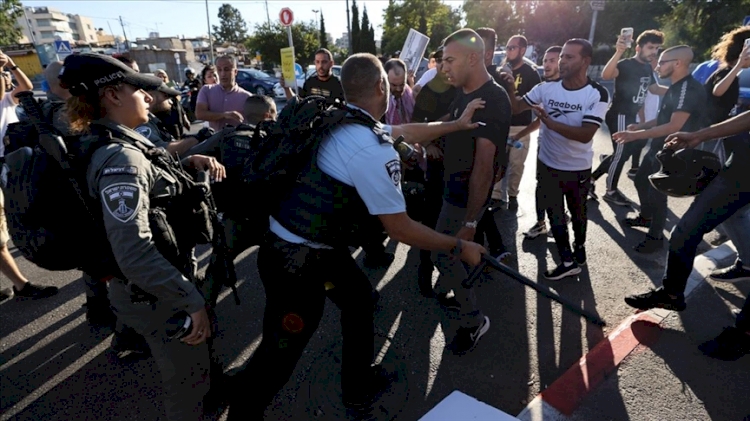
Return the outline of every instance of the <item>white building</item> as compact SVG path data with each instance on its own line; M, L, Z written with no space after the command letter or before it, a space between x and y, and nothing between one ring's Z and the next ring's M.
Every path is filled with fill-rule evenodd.
M19 17L15 25L22 30L23 35L19 43L47 44L52 43L57 39L67 40L74 44L80 45L84 44L99 45L99 37L91 19L82 15L65 14L56 9L49 7L24 7L24 14Z

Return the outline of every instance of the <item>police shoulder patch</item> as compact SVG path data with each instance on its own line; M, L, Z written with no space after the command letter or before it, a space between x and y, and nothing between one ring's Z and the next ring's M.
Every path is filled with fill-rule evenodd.
M388 174L395 186L399 186L401 181L401 163L397 158L386 163L385 167Z
M101 193L102 201L109 214L117 220L123 223L128 222L134 218L141 204L140 197L140 189L138 185L134 183L114 183L103 189Z
M107 167L102 169L102 176L119 175L138 175L138 168L135 166L113 166Z
M138 127L134 130L146 138L149 139L152 134L152 132L151 128L147 125L142 125Z

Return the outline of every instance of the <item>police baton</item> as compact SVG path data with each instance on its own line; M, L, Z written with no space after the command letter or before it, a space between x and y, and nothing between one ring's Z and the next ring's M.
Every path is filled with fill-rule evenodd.
M561 296L551 288L533 281L487 254L483 254L481 263L475 267L468 278L461 283L464 288L471 288L487 265L488 266L525 285L532 288L540 294L562 305L562 306L584 318L594 324L600 326L606 326L606 323L598 316L582 308L576 304Z

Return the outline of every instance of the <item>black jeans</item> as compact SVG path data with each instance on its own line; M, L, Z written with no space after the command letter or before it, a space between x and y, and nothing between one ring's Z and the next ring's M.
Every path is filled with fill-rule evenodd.
M655 155L663 148L664 142L654 140L651 145L642 162L635 177L634 183L637 190L641 207L640 213L642 217L651 220L651 226L648 231L648 235L654 238L663 238L663 232L665 227L668 208L668 199L665 194L655 189L651 184L648 177L660 170L661 165Z
M374 303L371 283L352 258L348 249L332 250L315 249L285 241L269 232L258 253L258 270L266 292L266 305L263 323L263 339L250 361L236 376L237 384L243 386L232 394L229 420L247 420L262 419L266 407L291 376L300 357L322 318L326 297L330 298L341 311L343 346L341 380L344 393L352 393L368 377L374 354Z
M741 176L729 177L724 173L720 173L693 202L671 233L669 252L663 281L665 290L669 293L674 295L683 293L689 276L692 269L697 247L704 235L736 213L750 202L750 180Z
M565 171L554 169L539 161L537 164L540 169L539 180L543 203L548 212L551 222L552 230L561 260L566 263L572 261L572 251L565 216L565 201L571 213L575 244L581 246L585 245L587 225L586 203L591 170L575 171Z
M433 229L436 227L442 206L444 190L444 183L443 179L444 167L442 160L430 160L428 163L425 185L424 198L424 202L420 218L423 225ZM431 256L432 252L429 250L420 250L420 265L423 271L431 273L433 269L433 265Z

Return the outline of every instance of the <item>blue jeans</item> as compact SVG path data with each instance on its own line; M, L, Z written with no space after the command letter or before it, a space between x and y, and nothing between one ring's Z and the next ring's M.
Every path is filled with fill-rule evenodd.
M670 294L677 295L684 293L687 281L692 269L697 247L704 235L732 216L750 203L750 181L745 177L728 176L722 171L694 201L682 218L671 232L668 259L663 282L665 290Z
M663 148L663 141L652 141L651 145L642 162L635 177L634 183L637 190L641 207L640 214L643 218L651 220L651 225L648 231L648 235L654 238L663 238L663 233L665 226L668 207L668 199L665 194L655 189L651 184L648 177L660 170L661 165L655 155Z

